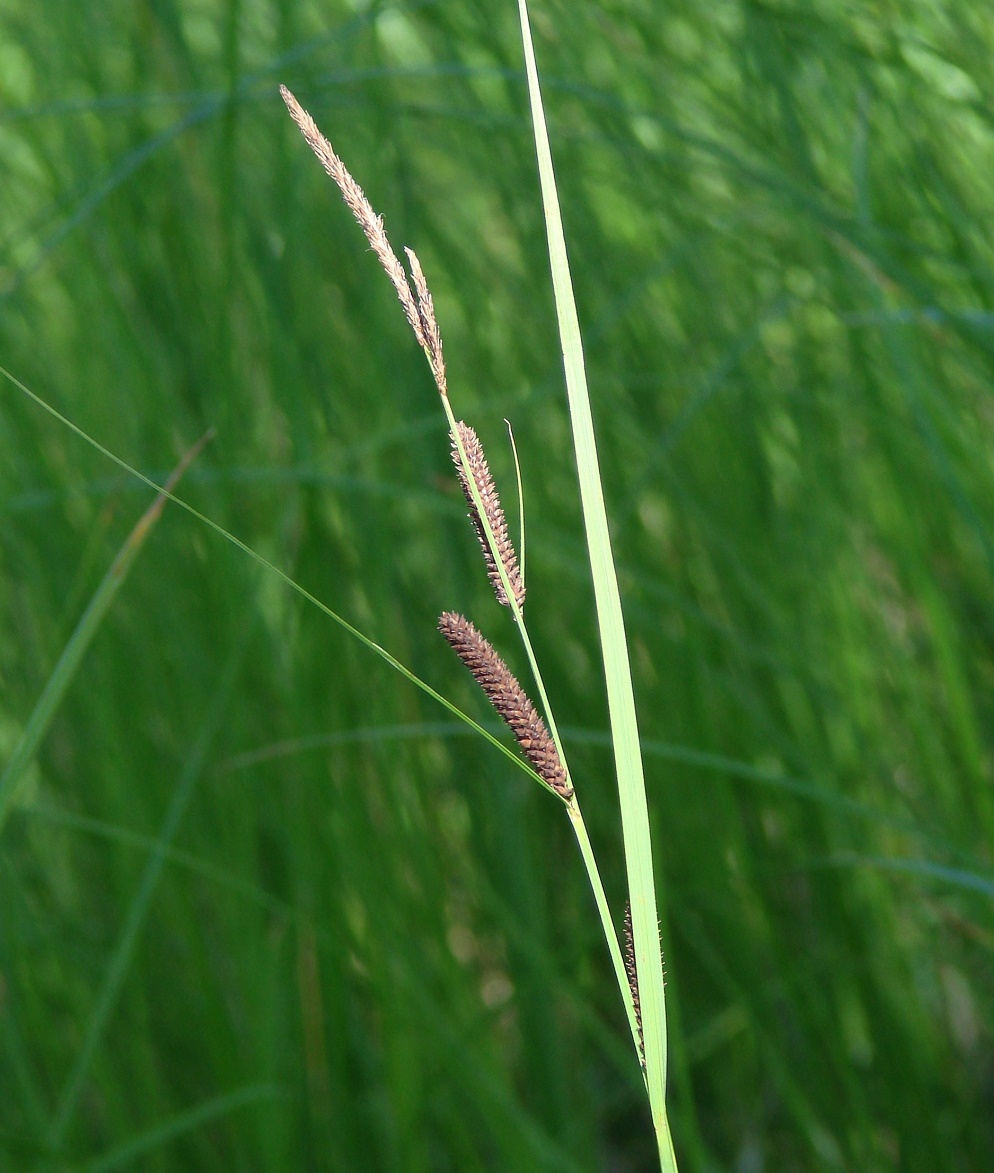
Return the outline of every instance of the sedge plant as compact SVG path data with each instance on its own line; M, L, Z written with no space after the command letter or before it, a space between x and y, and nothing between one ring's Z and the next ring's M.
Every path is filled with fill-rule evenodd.
M324 169L336 183L396 291L408 321L427 358L448 423L453 461L497 600L509 609L523 646L540 707L536 707L492 643L464 615L452 610L441 615L438 627L514 736L534 777L562 804L580 849L627 1014L636 1057L642 1069L656 1133L661 1170L677 1169L665 1106L666 1044L662 959L659 938L647 808L628 651L602 491L580 339L526 7L519 3L533 122L586 534L598 617L619 792L629 892L620 935L608 903L565 752L524 616L525 580L484 453L475 430L456 415L451 402L439 328L429 287L416 253L407 247L405 269L389 242L380 217L316 123L285 86L280 90L289 112Z

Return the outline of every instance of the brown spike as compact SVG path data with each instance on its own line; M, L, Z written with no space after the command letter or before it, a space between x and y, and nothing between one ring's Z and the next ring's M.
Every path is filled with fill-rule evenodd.
M560 756L544 722L513 675L494 648L466 618L454 612L446 612L439 619L439 629L477 681L497 712L510 728L526 757L543 780L567 802L573 795Z
M638 1030L640 1055L640 1061L645 1068L644 1047L640 1002L632 925L630 901L626 900L624 919L624 952L625 968L631 990L635 1017Z
M457 427L478 492L483 503L485 513L496 542L500 557L519 608L524 605L525 589L520 573L516 554L508 534L505 516L479 439L473 428L460 420ZM504 605L509 605L509 600L477 509L455 439L452 436L452 456L463 492L470 508L470 517L481 543L489 577L498 601Z

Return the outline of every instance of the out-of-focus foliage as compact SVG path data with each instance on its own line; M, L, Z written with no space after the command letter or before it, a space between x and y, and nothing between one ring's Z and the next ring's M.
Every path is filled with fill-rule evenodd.
M892 5L571 1L536 4L533 16L637 677L662 901L671 1037L671 1117L682 1170L984 1169L994 1148L994 767L994 198L994 23L968 0ZM172 505L149 540L65 698L0 845L0 1165L26 1168L197 1170L651 1169L652 1134L587 884L557 804L256 563ZM6 0L0 7L0 362L114 453L160 480L208 425L218 432L180 492L482 720L486 709L434 628L440 610L463 610L512 661L517 644L489 589L448 462L444 422L423 357L359 231L285 114L276 83L296 90L384 215L394 244L416 247L436 297L456 411L479 430L512 516L513 469L502 420L514 423L528 510L529 619L613 901L624 900L620 837L513 2L380 4L191 0L122 5ZM7 761L77 619L151 494L6 382L0 396L0 765Z

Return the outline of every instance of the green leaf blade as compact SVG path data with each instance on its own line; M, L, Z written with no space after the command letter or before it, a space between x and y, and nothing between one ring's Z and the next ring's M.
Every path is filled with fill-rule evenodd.
M526 0L518 1L555 299L562 348L581 499L594 590L618 782L640 996L648 1090L662 1167L676 1169L665 1106L666 1064L666 1034L663 979L648 814L631 671L622 610L601 483L580 332L529 23Z

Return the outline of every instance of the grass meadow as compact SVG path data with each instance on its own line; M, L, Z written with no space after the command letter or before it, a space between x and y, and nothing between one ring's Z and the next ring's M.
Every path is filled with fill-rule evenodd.
M478 430L516 533L515 468L504 420L512 422L526 506L529 624L611 903L621 921L625 874L605 701L515 3L474 0L166 0L126 5L0 0L0 365L65 418L60 421L6 377L0 383L0 903L0 1167L17 1171L549 1170L627 1173L658 1167L644 1089L585 873L559 803L262 563L174 503L129 539L155 495L63 420L159 484L208 428L214 431L175 491L509 744L487 704L435 628L442 610L472 615L518 672L526 665L487 581L454 474L432 377L365 239L287 116L277 84L293 88L385 218L394 245L416 248L436 299L454 411ZM994 1159L994 18L967 0L845 5L840 1L535 0L532 16L635 676L667 980L670 1120L681 1171L977 1171Z

